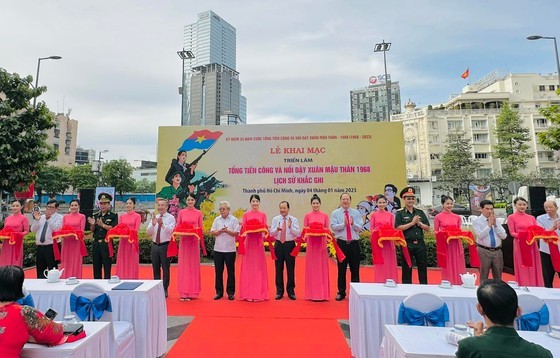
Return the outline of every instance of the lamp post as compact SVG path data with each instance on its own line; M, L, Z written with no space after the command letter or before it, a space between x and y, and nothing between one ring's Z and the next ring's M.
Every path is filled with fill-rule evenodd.
M560 87L560 63L556 38L556 37L543 36L537 35L527 37L528 40L551 39L552 41L553 39L555 54L557 69L557 74L559 85L559 89Z
M39 88L38 87L38 84L40 68L40 62L43 60L51 59L54 60L58 60L62 58L61 56L50 56L48 57L39 58L38 60L37 69L35 85L35 89ZM37 96L35 96L33 102L33 109L37 108L36 107L36 104Z
M390 50L391 43L386 43L383 39L383 42L375 44L374 52L383 52L384 60L385 82L386 87L387 107L386 105L387 112L386 121L390 121L390 115L392 107L391 95L390 86L390 82L388 78L387 70L386 57L386 52Z
M178 56L182 59L182 79L181 94L182 98L181 109L181 125L184 125L184 113L185 91L185 59L194 59L195 57L192 51L189 51L184 49L181 51L177 52Z
M99 152L98 165L97 171L98 177L98 183L101 183L101 160L103 159L102 154L108 152L108 150L103 150Z

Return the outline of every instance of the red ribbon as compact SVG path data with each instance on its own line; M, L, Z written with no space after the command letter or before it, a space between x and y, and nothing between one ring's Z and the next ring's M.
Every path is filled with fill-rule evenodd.
M382 255L383 241L393 241L396 246L401 246L402 252L408 267L412 267L410 255L407 248L407 244L402 231L401 230L397 230L390 226L381 226L378 230L374 230L371 234L371 242L373 261L374 264L385 264Z
M7 228L3 228L5 229L0 230L0 240L10 240L8 241L10 245L15 245L14 248L15 256L18 257L20 256L22 246L23 238L24 237L23 232L15 232Z
M109 248L110 256L113 257L113 250L112 239L114 238L127 239L129 243L134 245L136 252L139 252L138 231L130 228L128 225L121 223L107 231L105 239L106 242L109 243Z
M447 267L448 243L452 240L459 240L468 244L470 259L470 263L471 267L480 267L480 261L476 247L476 243L471 231L463 231L456 227L451 227L437 233L436 234L436 254L438 267L445 268Z
M78 230L72 227L68 226L63 226L61 229L52 233L53 243L54 243L53 248L54 254L56 260L60 260L60 253L58 245L58 240L62 238L73 238L80 241L80 252L83 257L88 256L84 240L84 230Z
M308 237L321 237L325 236L328 242L332 243L336 253L338 261L341 262L346 258L344 254L341 250L331 232L329 228L325 228L320 222L315 222L310 224L310 226L303 229L301 235L296 241L296 247L292 250L291 255L295 257L298 255L301 249L301 245L303 242L307 242Z
M540 233L536 233L534 237L539 239L543 239L547 243L549 247L551 259L555 272L560 272L560 253L558 245L560 239L557 234L554 230L544 230Z
M203 255L206 256L207 252L205 246L203 232L201 227L196 227L189 223L183 223L178 226L176 226L171 237L171 238L167 253L168 257L177 256L178 254L178 249L177 242L182 236L186 236L193 237L199 240L199 241Z
M238 243L239 242L238 252L241 256L245 254L245 240L247 234L256 233L261 233L261 238L264 234L264 238L269 244L269 249L272 259L276 260L274 249L274 242L273 238L269 234L268 226L266 224L262 224L259 220L255 219L251 219L246 222L242 227L241 231L237 238Z
M553 244L558 242L558 235L553 231L548 231L543 229L542 227L533 225L524 230L520 231L517 238L519 244L522 262L521 261L522 266L529 267L533 267L533 259L531 253L531 247L536 244L539 239L543 239L549 243L550 252L553 263L553 266L557 271L560 266L560 254L558 251L558 246Z

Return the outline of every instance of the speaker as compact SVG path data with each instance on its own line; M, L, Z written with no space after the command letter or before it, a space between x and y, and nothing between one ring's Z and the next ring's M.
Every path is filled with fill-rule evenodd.
M546 213L543 206L546 200L546 196L545 187L539 187L528 187L528 208L527 213L535 217Z
M86 216L86 228L88 228L87 219L88 218L93 216L94 205L95 199L95 189L81 189L79 193L80 207L80 212Z

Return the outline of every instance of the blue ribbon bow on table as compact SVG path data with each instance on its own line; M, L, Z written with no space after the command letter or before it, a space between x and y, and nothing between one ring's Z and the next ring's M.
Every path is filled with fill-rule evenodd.
M525 314L517 318L517 322L518 330L527 331L537 331L541 325L549 325L549 312L548 308L545 303L539 311Z
M28 295L16 301L18 304L23 306L24 305L32 307L35 307L33 298L32 297L29 293Z
M445 322L449 321L449 313L447 305L445 303L439 308L433 311L424 313L408 307L407 308L402 302L399 308L398 319L398 324L406 324L416 326L427 326L427 325L439 327L445 327Z
M70 298L70 307L72 312L75 312L82 321L87 320L91 320L95 321L100 319L104 312L105 311L112 312L111 301L106 293L102 294L91 300L81 296L77 296L73 293L71 293Z

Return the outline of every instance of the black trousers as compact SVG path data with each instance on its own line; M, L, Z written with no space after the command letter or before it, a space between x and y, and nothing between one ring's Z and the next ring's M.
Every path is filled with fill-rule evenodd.
M351 267L350 268L351 278L351 282L360 282L359 270L360 268L361 251L358 239L350 241L345 240L337 239L337 242L341 250L346 257L342 262L338 262L338 293L345 296L346 294L346 276L347 266Z
M58 268L57 263L55 259L53 249L53 245L37 245L36 261L37 279L46 279L43 272L47 269L49 270L54 268Z
M224 295L224 282L223 277L224 265L227 269L227 278L226 291L228 295L235 295L235 268L236 252L222 252L214 251L213 254L214 258L215 272L215 288L216 294L220 295Z
M169 242L158 245L152 242L151 254L151 258L153 271L153 275L155 280L161 280L161 271L163 271L163 284L166 294L169 286L170 278L170 260L167 256L167 251Z
M550 254L540 252L541 261L542 267L543 279L545 287L550 288L554 287L553 286L554 277L555 271L552 262ZM560 273L558 273L558 274L560 278Z
M108 243L105 242L105 240L94 239L93 244L93 267L94 279L110 279L111 275L111 267L112 265L111 258L109 255ZM103 278L102 275L102 268L103 270Z
M424 240L420 240L417 244L413 244L412 241L407 240L407 247L412 263L415 261L418 269L418 278L420 284L428 284L427 275L427 267L426 248ZM412 267L408 267L405 260L403 253L401 251L402 273L402 284L412 284Z
M284 264L286 267L287 274L286 291L289 295L295 295L295 257L290 255L290 254L295 247L295 241L286 241L282 243L278 240L275 241L274 249L276 257L275 264L275 274L276 294L280 295L284 295Z

